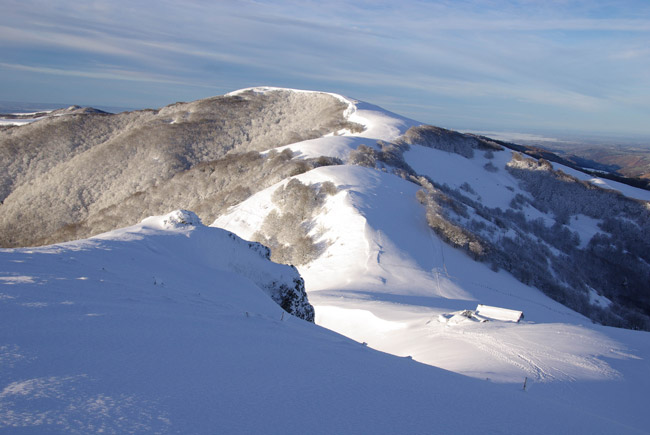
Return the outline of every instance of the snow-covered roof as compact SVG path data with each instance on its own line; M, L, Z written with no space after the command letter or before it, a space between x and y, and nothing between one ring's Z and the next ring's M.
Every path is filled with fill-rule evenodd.
M474 312L480 316L490 319L513 322L519 322L524 316L523 312L521 311L497 307L479 304Z

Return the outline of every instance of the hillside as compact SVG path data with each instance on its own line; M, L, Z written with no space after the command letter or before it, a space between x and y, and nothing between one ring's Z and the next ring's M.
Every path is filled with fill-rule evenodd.
M160 109L121 113L114 115L79 109L57 113L27 125L6 128L0 131L0 168L0 247L30 246L77 239L138 222L148 216L161 214L180 208L195 210L202 219L211 221L224 209L248 196L260 186L264 187L286 177L328 162L288 163L288 155L260 157L258 151L355 127L342 116L348 106L330 94L286 92L265 93L249 91L229 96L216 97L189 103L177 103Z
M466 251L473 259L489 265L494 270L504 270L599 323L635 329L650 329L650 294L645 290L650 279L650 226L648 192L513 151L503 142L420 124L370 105L332 94L271 88L254 88L191 103L179 103L154 111L126 112L116 115L72 106L25 126L7 128L0 134L0 149L6 169L0 177L4 200L0 208L0 243L6 247L38 245L73 240L139 222L146 217L178 208L194 210L203 221L211 222L261 190L294 176L325 166L356 165L391 173L419 187L415 197L425 211L427 223L446 244ZM313 242L306 222L335 185L312 194L294 183L280 200L285 214L274 212L254 238L272 248L275 261L299 265L313 260L324 250L326 242Z
M135 226L103 234L95 238L46 247L0 250L0 431L11 433L306 433L473 433L477 428L492 433L564 433L642 433L647 427L642 391L647 388L647 333L622 335L636 357L611 348L613 378L598 382L545 385L530 383L524 392L521 383L496 383L464 376L375 350L284 312L269 296L268 282L293 284L297 276L294 269L268 262L265 250L224 231L202 226L191 212L177 212L148 219Z
M54 112L29 125L6 128L0 133L0 155L6 169L0 176L0 189L4 200L0 208L0 244L6 247L39 245L77 239L138 222L144 218L178 208L194 210L203 221L210 222L265 188L292 177L324 166L355 165L391 173L419 187L415 197L425 211L427 223L446 244L466 251L473 259L489 265L494 270L504 270L599 323L635 329L650 329L650 294L645 290L650 279L650 226L648 192L510 150L503 142L420 124L368 104L325 93L269 88L254 88L191 103L178 103L155 111L125 112L117 115L74 107ZM306 224L327 195L336 192L332 182L314 196L294 182L278 201L285 210L277 211L251 237L271 247L276 261L299 265L317 258L327 243L313 241Z
M650 422L644 410L650 343L650 328L650 193L517 152L494 140L424 125L366 103L331 94L257 87L181 107L208 104L201 118L174 137L179 147L158 143L160 123L142 124L139 136L146 143L145 159L135 153L132 163L116 151L108 161L101 145L84 139L74 153L88 165L77 166L76 157L33 156L18 163L19 144L5 140L15 159L1 212L5 244L45 243L94 234L180 207L197 210L189 226L160 227L163 217L92 239L48 247L3 250L3 305L12 313L6 325L7 361L19 354L4 394L12 407L5 419L24 413L23 425L37 424L30 402L18 403L23 380L62 376L37 365L30 369L22 345L52 341L41 322L61 320L61 337L71 334L72 321L58 312L66 307L41 298L58 296L75 304L93 304L94 299L117 319L131 312L131 296L118 296L132 291L164 328L144 328L117 368L136 360L152 370L154 390L130 367L128 379L78 387L116 400L104 387L152 405L142 416L164 408L174 423L165 427L165 414L142 423L147 430L204 431L213 423L227 431L243 432L292 422L273 432L336 432L419 433L485 430L489 432L575 433L645 433ZM270 260L295 266L301 277L318 326L285 317L263 292L240 302L229 282L210 268L194 268L213 257L228 262L216 229L200 226L199 219L249 241L260 259L260 243L270 248ZM124 333L117 320L94 331L71 349L32 346L34 354L67 362L75 351L87 356L90 340L111 343ZM95 184L98 195L85 211L70 215L80 198L61 196L67 187L54 180L66 166L72 184L77 169ZM207 119L214 103L252 108L228 114L247 143L230 136L232 147L225 146ZM134 134L127 126L117 126L120 117L156 117L173 106L157 111L118 115L83 115L80 119ZM119 277L112 291L97 293L100 261L110 265ZM158 174L149 159L160 154L192 162ZM43 128L61 122L46 119L4 130L13 138ZM112 370L92 360L75 371L99 379L112 376ZM198 411L214 406L220 411L187 424L182 410L191 405ZM162 362L148 356L167 346L175 370L173 377ZM129 314L123 323L128 331L141 331L143 320ZM259 266L242 262L227 269L248 276ZM57 313L45 319L26 308L56 308ZM270 114L262 129L251 129L260 112ZM205 378L208 361L227 368ZM134 193L127 192L138 165L143 165ZM112 244L119 239L121 248L141 253L131 259ZM196 146L194 129L212 134ZM251 313L260 313L264 321L251 329ZM70 293L69 282L84 286L84 293ZM273 133L274 140L262 140L251 135ZM164 398L179 387L183 393L174 399ZM176 240L162 249L155 240ZM40 180L53 182L45 195ZM214 299L203 300L204 293L216 292ZM203 371L189 369L198 360ZM34 392L34 398L58 394ZM118 150L140 143L126 141ZM196 148L206 160L192 157ZM46 196L26 194L31 188ZM63 404L73 399L61 394Z

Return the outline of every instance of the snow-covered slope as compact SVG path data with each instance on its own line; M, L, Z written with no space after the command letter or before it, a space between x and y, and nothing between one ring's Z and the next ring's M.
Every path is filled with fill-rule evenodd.
M47 247L0 250L0 429L31 432L262 433L647 433L650 422L644 399L650 387L650 333L600 326L488 262L477 262L463 250L454 248L433 232L419 190L427 186L421 175L494 210L517 206L523 217L550 227L557 218L530 205L531 195L507 167L514 161L512 151L492 147L471 149L472 139L462 138L461 144L403 144L407 131L417 123L368 104L329 94L346 105L345 119L366 127L361 133L347 121L333 134L283 146L293 151L292 161L330 156L329 164L292 177L302 183L279 204L277 191L288 192L289 178L260 191L221 215L213 224L250 241L266 230L291 232L270 224L292 221L286 199L312 200L299 229L306 230L307 253L298 269L316 313L316 325L286 314L279 306L287 289L301 290L295 269L269 263L264 248L216 228L203 227L190 212L177 212L90 239ZM572 215L564 226L578 233L582 248L602 230L600 221L586 215ZM519 323L472 315L478 304L524 312ZM470 208L456 223L469 226L473 218L489 230L491 223ZM504 223L492 233L493 243L516 232ZM272 87L243 90L251 99L278 91ZM594 290L588 299L605 308L609 300ZM450 132L433 128L434 142L452 136ZM305 185L314 187L311 196L291 196ZM280 148L261 153L277 159ZM371 162L366 168L352 163ZM559 250L549 245L548 254Z
M297 177L305 183L332 181L344 189L330 199L314 224L329 247L317 260L298 268L305 279L311 303L315 304L318 323L382 350L469 375L501 381L519 382L526 376L535 381L578 379L616 379L618 374L607 361L620 358L627 352L625 344L609 338L605 332L628 333L608 328L591 326L589 320L545 296L538 290L524 285L505 272L494 272L488 266L473 261L463 253L444 244L426 226L423 210L415 199L416 186L392 175L356 166L333 166L312 171ZM503 323L450 325L439 322L439 314L476 308L477 303L522 310L527 321L522 324ZM254 196L214 223L249 238L260 224L270 203L271 188Z
M315 307L317 323L377 349L480 379L520 384L527 378L528 386L558 400L570 402L617 421L631 421L630 430L643 430L650 421L643 413L643 396L650 384L643 374L649 371L650 334L599 326L502 270L497 272L444 243L427 225L424 207L415 199L419 186L387 172L356 166L342 165L316 169L295 177L305 184L318 185L331 180L339 190L308 225L314 238L326 248L316 260L297 267L305 280L310 300ZM418 174L427 175L454 188L467 189L467 194L489 206L507 208L517 194L528 196L516 178L504 169L513 156L509 150L491 153L477 153L472 159L437 149L412 145L404 155L405 160ZM356 114L369 129L364 132L337 137L329 137L288 145L297 155L330 155L344 160L361 144L372 146L378 140L394 140L409 127L417 124L373 107L359 104ZM286 180L251 197L216 220L213 225L228 229L249 240L262 226L269 211L274 209L272 194ZM478 303L523 311L526 319L519 323L500 322L446 321L445 314L475 309ZM588 241L598 228L585 216L569 221L568 226ZM523 211L528 219L552 220L551 216L527 206Z
M0 430L4 433L336 433L470 433L478 427L490 433L518 432L524 426L527 433L633 433L639 422L593 415L593 407L565 406L570 394L558 402L543 389L522 391L521 385L500 384L469 378L403 358L382 353L286 313L259 287L270 279L280 282L296 277L292 268L268 263L258 245L250 245L222 230L200 226L193 214L179 212L145 220L142 224L86 240L41 248L0 250Z

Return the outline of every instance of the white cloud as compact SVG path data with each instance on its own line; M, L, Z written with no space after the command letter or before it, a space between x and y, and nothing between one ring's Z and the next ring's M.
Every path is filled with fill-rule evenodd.
M212 88L216 88L210 85L192 82L179 81L172 78L166 78L166 77L138 71L131 71L107 66L98 71L94 71L67 69L44 67L19 64L13 64L0 62L0 68L43 74L47 74L105 80L114 80L140 82L169 84Z
M139 54L123 47L128 45L116 43L117 41L104 40L96 35L77 36L63 32L39 31L31 31L15 27L0 25L0 41L7 45L22 46L28 45L35 46L55 46L79 50L93 53L126 56L135 56Z
M627 101L650 99L647 43L650 30L649 8L632 7L643 3L624 1L618 15L593 13L601 2L481 1L330 1L221 1L217 2L160 0L155 7L144 8L141 3L122 0L59 4L7 0L0 18L0 45L4 48L20 47L21 56L3 57L4 65L21 65L39 73L128 81L148 81L181 85L218 83L244 87L254 84L273 84L329 90L333 87L353 94L357 88L374 95L398 95L409 90L421 96L444 97L450 111L463 112L463 106L491 99L498 100L503 111L540 113L540 105L591 114L604 111L610 103L623 107ZM54 55L38 57L45 47ZM107 69L98 68L100 64L114 65ZM33 49L34 58L25 57Z

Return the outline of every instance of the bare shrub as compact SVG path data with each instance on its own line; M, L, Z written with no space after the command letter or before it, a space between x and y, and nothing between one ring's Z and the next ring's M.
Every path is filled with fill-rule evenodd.
M179 208L193 210L205 222L212 222L229 207L238 204L257 192L294 174L298 163L303 170L305 164L309 170L318 166L315 158L302 161L288 160L269 153L264 157L257 152L239 153L230 153L223 158L209 162L204 162L186 171L180 172L167 181L151 187L145 191L137 192L118 203L100 210L92 210L87 218L74 223L37 240L34 244L45 244L65 240L77 239L124 226L135 224L147 216L164 214L170 210ZM4 243L12 233L0 234Z
M474 258L490 263L492 270L505 269L522 282L537 287L550 297L595 320L608 325L646 330L650 324L650 297L645 290L650 279L650 243L646 235L650 233L650 211L645 203L629 199L617 193L593 187L552 168L547 161L537 162L514 153L513 160L508 166L508 171L520 179L531 196L516 194L509 209L489 208L445 184L438 184L425 177L414 177L413 180L425 188L416 194L417 200L425 206L428 223L441 238L452 245L465 250ZM603 232L594 236L585 249L581 249L579 236L566 226L573 213L582 213L602 220L601 228ZM543 212L554 212L556 219L551 227L540 218L528 222L523 210L532 206ZM590 288L612 300L612 306L606 310L591 305L589 297ZM478 222L472 215L480 216L485 220Z
M368 145L361 144L356 149L351 151L348 158L350 164L374 168L376 164L377 160L377 152L373 148L366 146Z
M488 252L483 242L474 234L458 225L451 222L445 215L440 204L440 202L454 202L437 190L428 191L420 190L416 194L418 201L424 205L426 209L426 216L428 225L445 241L453 246L463 249L476 259L483 257Z
M491 162L488 162L482 167L489 172L493 172L493 173L498 171L498 167L496 166Z
M476 195L476 193L475 191L469 183L465 182L460 185L460 189L472 194Z
M338 191L338 189L334 183L330 181L326 181L321 184L320 188L320 192L325 194L331 196L335 195Z

